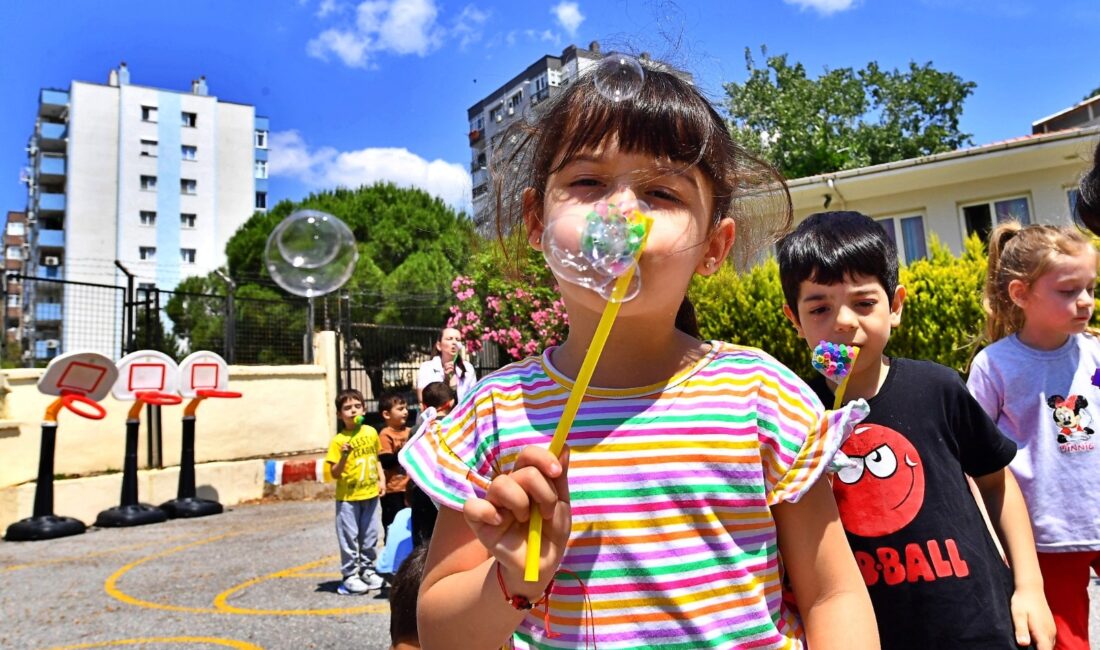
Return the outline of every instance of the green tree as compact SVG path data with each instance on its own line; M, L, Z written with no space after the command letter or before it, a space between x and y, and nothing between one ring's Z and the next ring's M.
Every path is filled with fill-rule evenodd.
M307 208L327 212L343 220L354 233L361 257L346 287L358 308L354 318L367 322L438 326L446 319L451 279L464 270L475 236L471 220L422 190L401 188L387 182L354 189L339 189L313 194L297 204L284 200L267 213L257 213L234 234L226 246L229 271L240 287L259 281L270 286L270 279L262 260L268 236L279 222L294 211Z
M1088 100L1100 94L1100 86L1098 86L1083 97L1082 101Z
M747 81L725 84L731 135L743 145L768 160L791 179L950 151L970 143L970 135L958 130L964 101L977 85L949 72L941 72L928 63L921 65L911 61L907 70L884 70L874 61L859 70L851 68L826 69L818 78L811 78L802 64L789 62L786 55L768 56L764 47L765 64L759 67L746 47Z
M225 341L226 289L225 282L213 272L205 277L196 276L185 279L175 288L164 309L172 321L175 335L182 341L186 342L189 351L206 350L223 353Z

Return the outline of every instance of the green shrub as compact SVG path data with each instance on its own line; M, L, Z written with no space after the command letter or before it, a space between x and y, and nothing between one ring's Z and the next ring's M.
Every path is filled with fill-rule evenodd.
M981 242L974 236L966 242L964 254L956 259L945 246L933 238L929 245L929 257L902 268L899 279L908 291L900 327L894 331L887 349L888 354L910 358L932 360L963 371L972 351L970 345L985 320L981 305L981 294L986 258ZM712 277L694 279L689 294L695 306L703 337L762 348L802 376L810 376L809 348L782 314L783 297L776 260L770 259L740 275L727 266Z

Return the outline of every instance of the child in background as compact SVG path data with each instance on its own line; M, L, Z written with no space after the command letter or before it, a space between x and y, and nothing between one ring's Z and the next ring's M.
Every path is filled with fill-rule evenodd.
M415 546L427 545L431 538L438 514L438 509L432 499L414 485L410 484L411 525L413 542ZM456 393L451 386L443 382L433 382L425 386L422 393L425 409L423 413L426 421L420 426L429 427L435 421L443 419L452 409L456 400Z
M419 650L421 646L419 640L417 624L417 609L418 593L423 575L427 554L427 546L422 546L415 549L401 565L394 578L390 595L390 604L391 618L390 622L391 650Z
M325 460L329 473L336 481L336 528L340 549L342 582L338 589L341 595L360 594L381 588L385 581L375 572L374 563L377 556L379 495L385 494L385 486L380 482L383 472L379 459L379 438L375 429L360 422L364 412L364 398L358 390L348 389L340 392L336 399L336 407L343 428L331 441Z
M867 399L872 411L841 448L853 464L839 472L832 483L842 521L871 596L884 649L1012 649L1034 643L1042 650L1050 649L1054 628L1043 595L1026 508L1015 480L1005 468L1016 453L1016 446L1002 434L967 391L956 371L931 362L883 356L893 328L899 326L906 292L898 283L898 252L882 227L870 218L854 211L812 214L779 243L777 258L786 303L782 310L811 348L822 340L861 347L843 397ZM1006 567L968 485L967 476L974 478L1012 569ZM832 403L836 385L819 375L809 383L826 403Z
M1094 496L1100 492L1100 450L1093 438L1100 399L1096 386L1100 355L1100 345L1088 327L1093 310L1098 258L1087 237L1073 228L1005 223L990 234L988 268L984 296L988 316L984 336L991 344L974 357L968 383L971 393L1021 450L1012 464L1030 511L1045 592L1057 626L1056 649L1083 650L1089 648L1089 570L1100 571L1100 504Z
M406 443L410 434L410 430L407 424L408 412L407 400L400 394L390 392L382 395L379 399L379 411L386 426L379 432L380 442L380 453L379 458L385 473L386 488L381 500L383 530L387 531L397 512L405 507L405 493L408 477L403 467L398 463L397 454Z
M618 204L644 199L653 222L639 265L640 293L622 306L561 456L546 451L606 301L592 290L561 282L570 328L563 344L485 377L441 424L407 445L409 475L441 506L420 594L419 632L425 647L497 648L510 641L515 648L653 648L770 648L858 649L878 647L871 604L843 532L824 471L848 429L867 412L862 402L829 415L803 381L761 350L694 338L674 325L692 276L715 274L738 238L745 254L753 253L755 227L784 229L790 222L790 205L779 175L751 158L733 142L723 119L692 84L653 65L633 97L603 95L591 73L576 79L513 132L502 135L503 160L497 168L509 171L497 193L499 232L518 232L525 225L528 244L546 253L543 232L604 202ZM535 502L545 519L538 582L524 581L528 520ZM797 611L785 599L781 585L786 577L794 589Z

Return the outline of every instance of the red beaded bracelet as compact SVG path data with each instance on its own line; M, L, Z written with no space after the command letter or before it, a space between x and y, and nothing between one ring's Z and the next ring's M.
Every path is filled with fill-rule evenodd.
M542 595L537 601L532 602L527 597L520 595L510 595L506 587L500 563L496 561L496 571L498 582L503 593L505 601L512 607L517 610L524 611L530 610L537 606L547 603L554 585L554 580L552 579L547 586Z

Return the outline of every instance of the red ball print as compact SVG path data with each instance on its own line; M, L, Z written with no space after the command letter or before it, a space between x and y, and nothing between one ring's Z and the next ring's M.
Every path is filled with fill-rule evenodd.
M897 431L877 424L859 425L840 449L855 463L854 467L842 469L835 477L833 488L843 525L848 532L865 537L878 537L894 533L909 524L922 508L925 492L925 480L922 460L911 442Z

